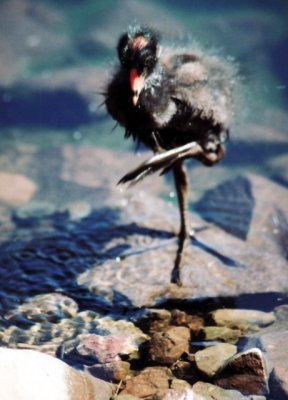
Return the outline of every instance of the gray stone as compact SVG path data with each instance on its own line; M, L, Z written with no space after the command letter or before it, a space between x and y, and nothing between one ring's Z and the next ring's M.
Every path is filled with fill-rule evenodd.
M77 399L90 400L109 400L112 395L112 385L100 380L80 371L74 369L58 359L32 350L21 350L0 348L0 374L1 378L0 395L1 400L45 400L58 399L73 400Z
M237 354L229 359L221 371L214 380L214 383L225 389L237 389L242 393L248 395L262 395L268 393L268 371L266 361L260 349L257 348L253 348Z
M228 309L219 309L212 312L212 316L217 325L230 327L233 328L247 329L252 327L262 327L273 323L276 319L274 313L270 313L254 310Z
M199 382L194 385L193 386L193 391L198 394L204 396L204 399L211 400L265 400L265 397L261 396L245 396L238 391L236 390L226 390L218 387L209 383L201 382Z
M229 358L236 354L237 350L236 346L226 343L220 343L216 345L208 347L203 350L197 351L195 354L195 361L198 369L209 377L213 377L223 366Z
M260 344L261 348L265 351L268 361L272 370L273 370L272 375L271 395L275 398L288 397L288 334L288 330L283 332L279 332L269 333L261 336L260 340Z

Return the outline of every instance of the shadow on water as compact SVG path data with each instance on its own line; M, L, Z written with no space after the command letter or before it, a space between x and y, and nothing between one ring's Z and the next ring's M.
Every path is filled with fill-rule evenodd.
M81 125L91 123L95 121L95 117L89 110L89 106L88 102L78 91L71 89L57 89L53 90L47 89L34 89L30 87L20 87L0 88L0 127L39 127L46 128L69 129L77 128Z
M93 212L87 217L77 222L69 220L69 212L58 212L44 218L20 218L15 215L13 221L18 232L18 237L1 244L0 249L0 271L1 275L0 290L0 302L4 313L24 301L27 297L57 291L63 293L76 300L80 308L101 311L109 311L112 303L100 296L92 294L84 287L77 284L77 276L86 270L109 259L130 255L135 253L128 242L113 245L113 241L131 235L138 235L161 238L170 238L171 234L156 230L143 228L133 224L115 226L118 216L117 211L110 209L104 208ZM124 294L114 292L113 307L121 307L125 302L125 307L133 306ZM42 224L50 227L49 232L39 233ZM32 237L25 241L25 235Z
M113 306L113 312L132 310L134 307L124 293L114 292L112 300L93 294L86 287L78 285L77 280L78 275L90 268L102 264L109 259L124 258L141 254L167 245L177 239L172 233L159 230L142 227L133 223L115 225L119 216L117 211L109 208L104 208L92 211L88 216L79 221L70 220L69 212L57 212L47 216L35 217L21 217L14 215L12 219L16 227L17 236L0 245L0 272L1 276L0 289L0 303L4 314L10 309L22 303L28 297L58 291L76 300L80 309L88 309L101 312L110 311ZM192 239L192 244L208 252L229 267L239 267L239 263L196 239ZM153 247L134 246L125 239L134 235L160 239Z
M217 225L227 232L243 240L246 240L249 230L255 204L251 186L249 179L243 176L240 176L235 179L227 181L219 185L214 189L207 191L199 202L194 207L204 219Z

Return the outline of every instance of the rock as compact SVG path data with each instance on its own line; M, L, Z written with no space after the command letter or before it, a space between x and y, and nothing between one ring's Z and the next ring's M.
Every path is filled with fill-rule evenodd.
M19 206L28 202L31 200L37 189L37 184L26 176L18 174L13 174L6 172L0 172L0 201L10 206Z
M76 302L72 299L59 293L49 293L51 294L39 295L34 297L29 301L20 305L17 309L13 311L6 315L6 318L12 322L16 320L22 315L22 317L24 316L30 320L37 322L42 322L46 321L53 322L59 322L65 318L72 317L76 315L78 310L78 306Z
M130 365L128 362L124 361L115 361L110 363L102 364L96 364L90 367L85 368L89 373L95 377L110 382L108 381L118 382L124 380L130 372Z
M177 361L171 366L171 370L174 376L178 377L177 378L185 380L191 384L195 383L196 382L200 379L199 374L199 373L196 367L195 362L194 363L186 361Z
M274 399L288 398L288 362L287 364L288 356L288 349L287 345L288 341L288 330L283 332L277 332L265 334L260 338L260 346L265 351L270 367L273 369L272 374L271 394Z
M212 312L212 317L217 325L224 326L232 328L238 328L242 329L262 327L273 323L276 319L274 313L272 312L269 313L255 310L228 309L227 309L219 309Z
M94 357L97 361L97 362L105 364L121 360L120 355L129 355L130 352L134 352L135 348L131 344L130 338L122 334L119 334L104 336L93 334L82 334L77 337L80 343L77 347L77 351L80 355Z
M84 333L77 336L77 351L80 355L96 357L97 362L106 364L111 362L120 360L120 356L124 355L130 359L138 358L139 346L143 343L148 340L148 336L145 334L131 322L124 320L115 320L106 316L106 318L97 318L95 325L100 334L94 334Z
M136 397L145 398L152 398L164 396L170 386L169 382L172 377L171 371L165 367L148 367L143 370L136 376L126 381L126 385L125 389L120 394L128 394L132 395Z
M147 331L151 334L155 332L164 331L170 326L171 322L171 315L170 311L163 309L147 309L147 311L144 318L141 318L141 327L144 326L144 330Z
M190 388L185 388L187 389L168 390L166 394L160 399L163 400L207 400L207 398L197 394Z
M112 400L139 400L139 398L131 395L121 394L112 398L114 399Z
M202 395L205 400L265 400L265 397L261 396L245 396L238 391L234 390L226 390L218 387L209 383L199 382L194 385L193 386L193 391L197 394Z
M164 332L154 333L149 343L149 355L151 360L158 363L163 364L169 365L173 363L178 360L182 354L189 352L189 348L190 332L188 328L184 327L171 326L168 330Z
M268 374L266 362L260 349L256 348L253 348L237 354L229 359L214 381L219 386L226 389L234 389L238 390L242 393L247 395L251 394L260 395L268 393Z
M175 325L185 326L189 327L189 329L195 332L197 332L202 328L204 324L204 319L197 315L190 315L185 312L181 310L174 309L173 311L172 309L172 324Z
M58 359L32 350L20 350L0 348L0 374L1 378L0 393L1 400L40 400L63 399L72 400L76 398L87 400L109 400L112 395L112 385L100 380L80 371L74 369Z
M237 350L236 346L226 343L220 343L216 345L208 347L203 350L197 351L195 354L195 360L197 368L206 375L211 378L221 369L227 360L231 357L236 354Z
M224 326L225 327L217 326L207 326L203 328L203 331L205 336L205 340L210 341L219 340L230 343L235 344L237 343L242 334L241 330L236 329L232 329L228 327Z

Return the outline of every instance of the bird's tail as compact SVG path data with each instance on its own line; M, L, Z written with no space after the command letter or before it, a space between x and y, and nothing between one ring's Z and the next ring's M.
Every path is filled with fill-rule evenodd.
M195 157L203 153L202 147L196 142L191 142L187 144L171 150L157 154L145 161L136 168L125 175L119 180L118 184L123 184L129 182L129 185L133 185L144 179L146 177L156 172L161 171L160 175L164 174L168 170L172 167L175 162L189 157Z

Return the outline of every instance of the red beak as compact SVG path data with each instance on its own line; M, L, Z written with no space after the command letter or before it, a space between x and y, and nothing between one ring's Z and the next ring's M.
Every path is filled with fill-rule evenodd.
M136 69L132 69L130 73L130 83L131 89L133 93L132 101L135 107L137 104L140 93L142 90L144 86L144 76L139 74L137 70Z

